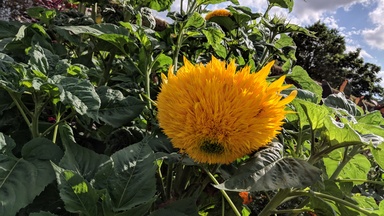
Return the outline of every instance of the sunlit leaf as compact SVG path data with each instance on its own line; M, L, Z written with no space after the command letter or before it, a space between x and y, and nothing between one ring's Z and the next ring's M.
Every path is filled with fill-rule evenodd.
M327 106L335 108L339 108L344 109L349 113L354 116L360 116L363 114L363 110L359 107L352 101L345 98L344 94L340 93L336 94L332 94L328 96L328 97L324 99L324 104Z
M270 4L281 7L281 8L285 8L289 10L289 12L291 12L293 8L294 2L293 0L268 0Z
M65 209L70 212L75 213L81 213L88 216L92 216L97 215L97 208L96 204L99 198L99 197L95 189L91 186L89 182L76 172L71 170L66 170L61 168L53 163L51 163L56 173L57 183L58 181L58 187L60 191L60 196L63 201L65 205Z
M287 75L287 78L291 79L298 83L302 89L307 90L312 92L316 95L317 99L317 103L321 100L322 96L322 87L316 83L313 79L310 78L308 74L303 68L299 66L295 66L292 70L292 73Z

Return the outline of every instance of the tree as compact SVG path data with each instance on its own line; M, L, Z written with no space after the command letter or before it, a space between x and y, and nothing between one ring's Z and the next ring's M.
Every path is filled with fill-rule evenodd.
M383 94L383 88L379 87L378 83L382 79L376 76L380 70L380 67L371 63L365 63L363 59L360 56L361 49L357 49L356 51L346 52L345 38L339 33L337 29L331 29L319 21L312 25L305 28L315 33L315 37L302 34L291 35L297 46L296 54L297 60L296 64L302 66L314 80L320 81L325 80L333 87L337 87L346 79L348 79L352 87L352 94L356 96L378 94Z

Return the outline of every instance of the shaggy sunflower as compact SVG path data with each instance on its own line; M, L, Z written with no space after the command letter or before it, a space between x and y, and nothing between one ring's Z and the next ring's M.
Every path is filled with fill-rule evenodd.
M210 20L212 17L223 16L227 17L231 15L230 11L229 11L225 9L218 9L213 11L212 11L208 13L205 17L205 20Z
M282 100L281 91L290 87L290 85L283 85L284 76L272 83L267 83L266 78L274 62L271 62L260 71L256 73L250 73L250 67L246 66L236 73L236 62L232 61L228 64L213 57L207 65L194 65L184 58L184 66L179 69L175 76L172 66L169 70L168 77L162 74L163 82L157 101L159 123L165 133L171 140L175 148L179 148L181 152L186 153L197 162L213 164L227 164L254 151L267 144L278 134L286 114L285 107L296 95L296 90Z

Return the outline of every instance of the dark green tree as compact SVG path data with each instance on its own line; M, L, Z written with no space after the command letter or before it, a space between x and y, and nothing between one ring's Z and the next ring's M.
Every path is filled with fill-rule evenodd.
M296 64L302 66L314 80L320 81L325 80L333 87L336 88L346 79L348 79L352 90L352 94L356 96L378 94L382 94L384 89L377 85L382 80L377 76L380 69L380 67L371 63L365 63L363 59L360 55L361 48L354 51L346 52L346 43L344 38L337 29L332 29L326 26L325 24L318 21L313 25L306 27L309 31L315 32L315 37L302 34L291 35L297 46L296 54L297 60Z

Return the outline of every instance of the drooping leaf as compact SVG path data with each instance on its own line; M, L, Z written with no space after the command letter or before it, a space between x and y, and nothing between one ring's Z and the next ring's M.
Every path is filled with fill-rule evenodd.
M99 112L99 117L102 121L107 123L114 127L120 127L128 123L138 116L143 110L146 104L146 103L136 98L130 96L126 97L118 90L115 90L108 87L100 87L96 90L101 100L101 106Z
M313 210L314 209L316 215L320 215L335 216L337 215L335 211L331 205L329 203L322 199L317 197L311 196L310 199L310 206Z
M221 43L225 34L220 29L209 27L211 28L203 29L202 31L203 33L206 37L208 42L219 56L225 58L227 52L225 48Z
M353 197L354 200L357 201L358 206L368 211L374 211L379 209L379 207L376 202L374 198L372 197L363 196L359 194L354 194Z
M285 34L280 34L280 38L275 42L275 47L278 49L283 49L281 48L287 47L294 46L294 42L292 38Z
M344 94L340 93L336 94L332 94L328 96L328 97L324 99L324 104L327 106L335 108L339 108L344 109L349 113L354 116L360 116L364 113L363 112L360 107L359 107L352 101L345 98Z
M65 205L65 209L70 212L75 213L81 213L88 216L92 216L97 215L97 202L99 197L95 189L91 186L89 182L76 172L71 170L66 170L61 168L53 163L51 164L55 171L61 198Z
M322 87L316 83L313 79L310 78L308 74L303 68L299 66L295 66L292 70L292 73L287 75L287 78L291 79L298 83L302 89L307 90L314 93L315 94L317 98L317 102L315 103L319 103L322 97Z
M108 179L108 189L114 211L121 211L128 210L145 203L149 200L153 198L156 192L156 182L155 175L156 169L155 158L152 150L148 145L145 140L127 147L115 153L111 156L114 166L114 173Z
M221 184L215 186L216 188L233 191L264 191L295 187L305 187L309 186L320 179L321 171L307 162L303 160L292 158L283 158L281 154L282 144L275 142L273 142L270 146L257 152L252 158L245 163L241 165L235 174Z
M149 7L150 8L152 9L160 12L161 11L168 10L174 1L175 0L150 0L152 1L148 1L150 2Z
M90 182L94 177L96 173L104 163L108 161L109 157L105 155L98 154L91 150L78 145L74 139L72 129L66 124L60 124L59 127L59 131L62 143L65 149L65 153L59 164L60 167L66 170L70 170L75 172L81 176L81 177Z

